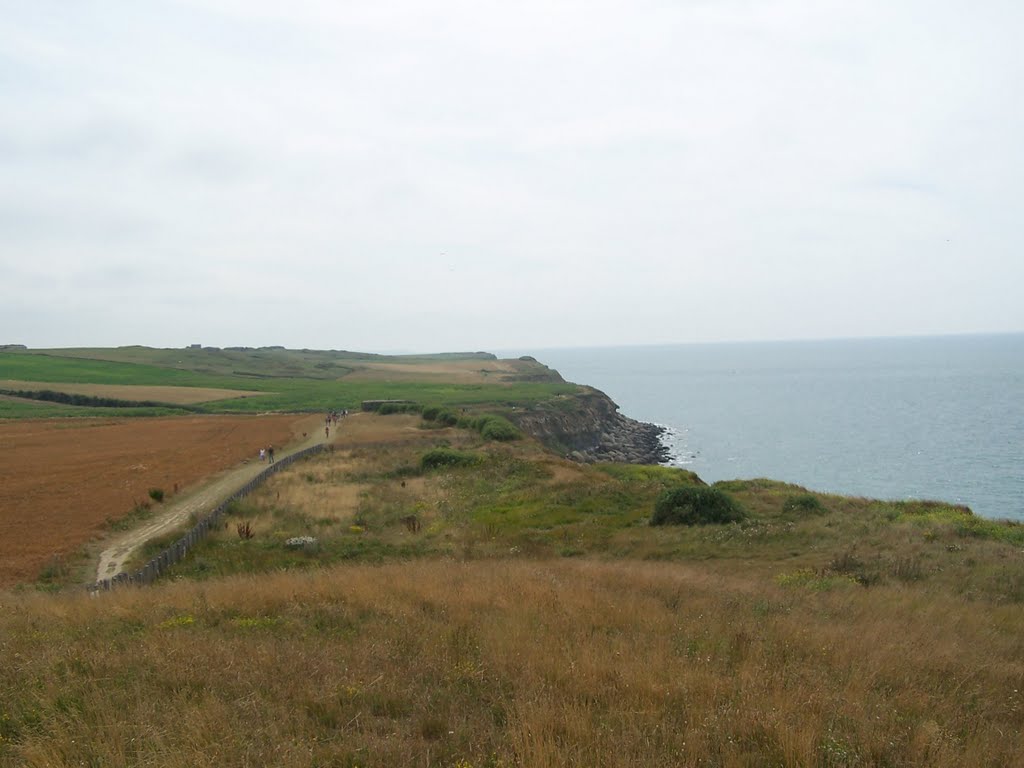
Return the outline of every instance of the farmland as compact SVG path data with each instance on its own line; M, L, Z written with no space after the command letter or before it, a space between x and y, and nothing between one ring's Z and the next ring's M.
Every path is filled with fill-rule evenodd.
M406 399L461 407L491 403L510 405L540 402L579 389L536 362L480 360L474 364L461 357L380 359L375 356L359 364L349 356L315 356L311 353L294 359L287 351L252 352L247 354L218 351L189 357L186 350L175 350L171 358L155 354L156 350L136 354L138 362L125 362L131 356L115 349L106 355L114 359L58 355L56 350L43 354L23 352L0 352L0 376L12 390L29 389L18 382L44 383L58 391L62 384L124 385L236 390L244 390L248 395L199 403L188 410L209 413L311 412L332 409L356 409L366 399ZM18 401L9 397L0 402L0 418L85 415L108 416L118 412L107 407L46 404L47 410L40 415L38 401ZM119 415L161 415L177 412L170 400L161 405L126 406ZM425 368L422 376L414 375L418 366ZM183 362L166 362L179 354ZM156 358L160 365L145 361Z
M317 418L302 415L333 409L358 409L362 399L408 399L469 407L475 404L533 402L575 389L534 361L498 361L487 355L444 355L402 358L358 354L279 350L157 350L133 347L114 350L48 350L40 353L0 351L0 392L31 394L29 398L0 395L0 446L6 457L0 471L0 586L34 580L45 572L48 581L66 582L85 570L93 540L111 526L142 517L149 488L183 492L201 480L254 457L262 444L286 445L298 432L319 429ZM39 399L56 393L81 404Z
M92 540L140 506L152 504L148 489L163 489L169 498L176 492L184 493L202 479L255 457L260 446L288 443L300 428L308 429L309 416L279 415L262 417L230 416L192 416L172 418L41 420L0 420L0 449L5 459L0 465L0 587L37 579L44 571L53 579L83 563Z
M706 485L692 473L667 467L571 462L529 437L492 441L472 426L474 413L535 405L575 391L537 366L502 366L486 360L385 360L301 352L277 361L310 376L272 375L241 385L239 375L167 368L156 351L141 363L91 358L19 361L13 381L129 386L213 387L264 394L188 405L219 410L262 402L346 405L357 393L448 405L416 412L353 414L330 434L333 448L292 465L228 508L226 521L153 587L86 596L76 564L85 564L98 536L155 512L131 509L154 485L186 495L189 482L253 456L254 447L321 426L320 415L202 415L180 410L160 419L126 417L147 408L112 408L120 417L0 421L0 446L17 467L0 466L0 508L21 510L0 539L10 590L0 601L0 766L426 765L438 768L618 766L1012 766L1024 763L1024 525L978 518L966 508L940 502L893 502L816 493L761 477ZM727 496L741 514L729 524L650 525L660 498L690 489ZM339 378L318 378L328 358L347 368ZM12 407L26 412L55 405L25 400ZM93 407L61 406L81 415Z

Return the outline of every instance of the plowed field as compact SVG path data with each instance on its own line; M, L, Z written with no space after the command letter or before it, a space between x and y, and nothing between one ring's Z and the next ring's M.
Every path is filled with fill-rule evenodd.
M0 421L0 587L35 579L52 559L75 552L101 532L107 520L126 516L138 502L149 501L148 489L161 487L169 497L204 478L248 460L256 460L260 446L283 446L305 431L316 429L321 418L314 416L276 415L272 416L209 416L150 419L69 419Z

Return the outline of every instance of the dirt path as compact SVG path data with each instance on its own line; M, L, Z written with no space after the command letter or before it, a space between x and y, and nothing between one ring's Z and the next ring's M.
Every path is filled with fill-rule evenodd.
M161 507L158 516L131 530L119 535L108 543L100 554L95 581L112 578L123 571L125 564L137 549L149 540L159 537L184 525L194 513L197 518L211 511L221 502L260 473L268 465L258 460L252 460L231 470L221 473L195 490L185 494ZM335 443L343 429L332 428L330 439L325 439L322 421L311 420L310 435L303 440L277 450L276 459L282 459L302 449L323 443Z

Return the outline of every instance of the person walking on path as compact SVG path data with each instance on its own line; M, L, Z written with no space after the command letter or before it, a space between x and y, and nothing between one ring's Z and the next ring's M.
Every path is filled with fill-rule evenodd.
M275 452L274 447L270 444L268 451L269 463L272 464L275 462Z
M259 458L262 463L266 460L266 449L262 447L259 450Z

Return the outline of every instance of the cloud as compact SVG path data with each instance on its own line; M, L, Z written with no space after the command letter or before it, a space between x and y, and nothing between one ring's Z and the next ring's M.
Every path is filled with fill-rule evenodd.
M46 1L13 8L0 23L3 192L0 196L0 263L64 273L80 262L93 309L126 292L158 299L132 302L133 323L67 316L76 307L18 271L1 291L33 306L18 334L35 345L56 345L70 326L124 343L171 343L186 315L189 333L223 344L263 344L271 331L299 346L356 347L335 334L348 333L367 348L526 346L1024 329L1012 288L1024 280L1017 223L1024 106L1016 96L1024 73L1014 34L1024 12L1005 2L966 12L959 3L732 2L372 3L163 0L157 4L65 6L56 14ZM935 296L954 296L956 311L934 314ZM260 306L273 307L274 324L238 319L260 317Z

